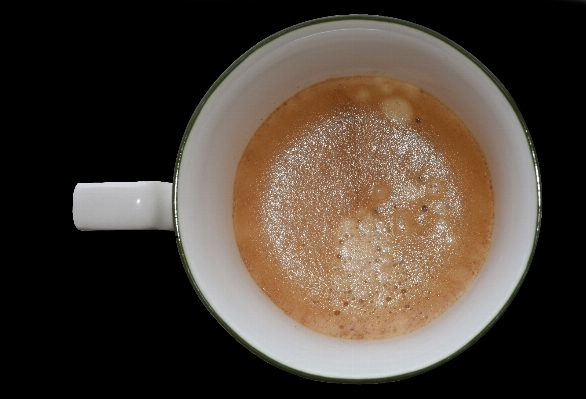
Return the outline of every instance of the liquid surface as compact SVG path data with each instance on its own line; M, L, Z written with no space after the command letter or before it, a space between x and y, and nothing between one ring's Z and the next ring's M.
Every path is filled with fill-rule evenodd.
M235 235L243 261L257 284L284 312L308 328L331 336L355 339L374 339L398 336L420 328L438 316L458 299L481 269L490 244L494 207L490 176L482 152L466 127L442 102L416 87L393 79L355 76L324 81L301 91L284 103L266 119L251 139L239 163L234 186L233 218Z

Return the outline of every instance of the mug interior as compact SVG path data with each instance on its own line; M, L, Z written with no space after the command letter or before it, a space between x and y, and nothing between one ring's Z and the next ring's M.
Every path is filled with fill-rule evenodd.
M383 17L350 16L325 18L300 24L267 38L243 55L221 75L199 104L190 121L181 144L175 171L173 197L175 228L183 263L198 295L216 318L233 336L255 353L276 366L314 379L340 381L378 381L398 379L425 371L450 359L471 345L498 319L518 289L527 271L536 243L540 220L539 170L528 130L512 98L498 80L477 60L458 45L430 30L404 21ZM349 75L386 76L408 82L434 95L454 111L470 129L483 150L491 173L495 198L494 232L490 251L482 271L462 297L440 317L415 332L400 337L381 340L351 340L334 338L311 331L290 318L272 303L251 278L240 257L232 226L232 200L234 179L238 162L250 138L266 117L280 104L301 89L328 78Z

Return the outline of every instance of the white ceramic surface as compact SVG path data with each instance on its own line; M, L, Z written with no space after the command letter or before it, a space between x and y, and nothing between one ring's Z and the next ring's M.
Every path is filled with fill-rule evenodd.
M171 208L172 194L172 184L167 182L149 181L133 182L78 183L74 189L72 213L75 226L80 230L173 230L173 225Z
M387 381L417 374L443 363L462 351L484 334L508 306L527 272L537 240L541 215L539 170L531 139L521 116L508 92L482 64L463 49L437 33L407 22L383 17L348 16L319 19L295 26L268 38L245 53L217 80L197 107L185 133L176 163L173 186L173 220L183 263L197 293L219 322L237 339L256 354L273 364L296 374L327 381ZM254 282L241 261L232 228L232 192L237 163L249 139L264 119L282 102L301 89L328 77L361 74L393 77L419 86L444 102L466 123L484 150L492 177L495 196L495 217L492 247L484 268L463 297L443 315L418 331L393 339L366 341L331 338L309 330L288 317L269 300Z

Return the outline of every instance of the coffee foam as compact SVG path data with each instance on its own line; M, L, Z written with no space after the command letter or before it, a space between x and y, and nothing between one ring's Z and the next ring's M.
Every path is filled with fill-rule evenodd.
M394 122L401 123L405 123L411 120L413 116L413 112L412 108L410 104L407 100L400 97L390 97L383 100L380 106L381 109L387 118Z
M480 228L484 235L490 235L490 225L479 226L468 204L466 181L479 176L461 177L467 170L451 160L438 139L432 123L440 121L428 107L435 107L446 113L445 106L417 88L394 80L357 77L328 81L299 93L276 111L257 132L241 161L235 186L235 223L235 230L243 258L256 281L284 311L308 327L330 335L353 338L380 338L402 334L421 326L438 315L460 295L481 266L478 261L470 268L471 260L482 259L487 247L486 240L480 245L469 240L468 231ZM488 198L488 213L493 212L489 182L483 186ZM476 163L485 161L481 157L468 160ZM456 124L458 131L466 130L462 124ZM238 186L239 179L248 183ZM468 137L470 147L476 144Z

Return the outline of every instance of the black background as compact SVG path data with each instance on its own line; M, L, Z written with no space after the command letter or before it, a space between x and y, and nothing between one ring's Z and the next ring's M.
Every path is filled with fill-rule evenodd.
M383 6L332 7L329 11L313 11L312 3L153 2L121 7L96 4L75 10L76 18L62 18L54 44L63 58L57 60L73 106L67 112L76 125L67 153L70 179L69 194L78 182L155 180L172 181L175 158L186 126L199 101L220 74L245 51L269 35L297 23L324 16L349 13L391 16L423 25L455 41L479 59L501 80L519 106L533 138L544 183L545 217L532 266L514 301L492 329L468 350L438 368L397 383L411 390L429 384L454 390L464 381L478 388L488 384L522 384L547 375L553 364L542 360L557 349L547 338L553 330L551 320L553 285L545 259L544 238L548 236L548 169L554 162L553 139L568 134L574 120L582 114L585 63L581 60L586 35L583 28L586 12L583 2L538 1L523 3L495 3L471 2L464 6L442 2L443 7L414 2L412 8L389 3ZM146 385L167 389L189 387L197 395L196 385L217 378L261 390L265 382L313 387L325 384L287 373L261 360L232 338L203 306L190 283L179 258L174 233L162 231L140 231L78 232L71 221L69 236L71 276L77 281L64 307L74 325L67 334L76 342L71 367L89 370L81 379L89 386L113 387L118 382L123 391ZM580 98L576 106L568 102L567 96L573 94Z

